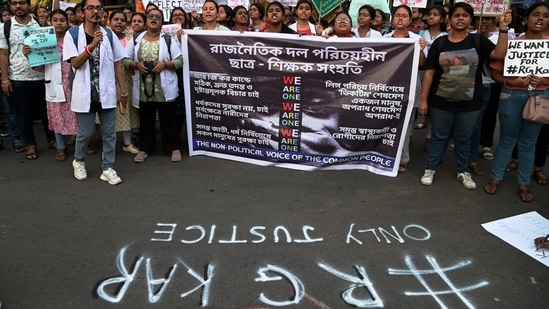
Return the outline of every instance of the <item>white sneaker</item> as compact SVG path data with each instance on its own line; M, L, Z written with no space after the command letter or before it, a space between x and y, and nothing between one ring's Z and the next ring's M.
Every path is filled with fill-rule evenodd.
M465 188L473 190L474 189L476 189L476 183L472 180L471 176L468 172L464 172L462 173L458 173L457 175L457 179L462 183Z
M435 170L426 169L423 176L422 176L420 180L422 185L429 186L432 184L435 172Z
M110 168L106 169L108 170L104 170L100 177L101 180L106 181L110 184L112 185L116 185L122 182L121 178L117 175L117 173L114 169Z
M74 170L74 177L78 180L83 180L87 179L87 173L86 169L85 162L80 162L75 160L74 159L72 163Z

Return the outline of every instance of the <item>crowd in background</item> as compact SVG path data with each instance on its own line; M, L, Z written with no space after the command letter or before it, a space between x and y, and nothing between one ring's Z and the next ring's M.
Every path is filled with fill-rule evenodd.
M505 77L502 72L508 39L548 39L549 5L545 2L538 2L526 9L509 11L501 16L474 16L473 8L466 3L425 8L394 7L391 14L366 4L360 7L354 21L344 4L338 7L326 18L319 18L310 0L299 0L294 8L278 2L259 1L248 7L219 5L213 0L205 0L200 13L177 7L172 9L168 20L164 20L163 12L151 2L143 12L135 12L133 5L106 11L98 0L87 0L64 11L40 8L33 14L28 7L30 0L11 0L10 8L2 9L2 21L13 20L12 16L31 16L29 23L54 26L61 55L65 44L71 43L69 29L97 19L101 26L110 28L114 37L124 50L124 59L120 60L124 82L118 84L117 93L128 103L116 105L112 129L94 115L105 107L86 107L85 112L94 114L84 120L95 124L93 133L104 141L120 132L122 139L122 151L133 154L135 163L144 162L157 147L155 122L160 121L163 151L170 153L173 163L181 160L181 138L185 107L181 69L182 57L178 42L186 29L229 31L249 31L346 38L417 38L421 46L415 104L399 166L399 172L406 172L410 161L409 144L413 133L425 132L424 150L428 153L425 171L419 182L427 186L433 183L436 167L445 151L454 151L456 156L457 178L468 190L477 187L471 176L485 174L478 163L479 158L493 162L490 182L482 188L489 194L495 194L505 172L517 169L520 199L527 203L535 198L529 187L532 174L537 184L546 185L548 180L543 171L549 143L549 125L534 124L521 118L520 112L530 92L548 96L549 79L537 76ZM31 76L30 80L42 82L57 78L59 88L54 90L46 83L43 99L44 103L14 103L19 97L10 95L19 85L17 77L2 74L4 129L1 136L10 136L15 151L23 153L28 160L39 158L31 121L42 119L49 147L55 150L55 160L67 161L67 146L78 144L73 165L76 179L86 179L84 158L96 152L89 129L83 138L78 128L83 119L71 100L71 64L65 61L42 68L25 68L21 74ZM459 74L470 82L472 91L468 93L452 80L449 72L464 64L474 64L474 70ZM161 33L162 24L180 24L182 29L173 37ZM104 146L102 154L111 162L102 169L112 169L115 151ZM0 32L0 51L13 48ZM500 129L499 144L493 143L498 112ZM88 58L93 59L93 43L93 39L86 47ZM106 176L108 183L115 184L121 181L114 171L116 177ZM22 44L23 55L30 50ZM100 3L90 7L89 2ZM57 69L61 74L52 76Z

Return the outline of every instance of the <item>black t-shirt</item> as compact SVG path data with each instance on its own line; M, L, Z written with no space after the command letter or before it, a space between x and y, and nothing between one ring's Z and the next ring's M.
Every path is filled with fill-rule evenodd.
M495 45L486 37L479 35L478 39L479 50L476 50L473 38L476 34L470 34L460 42L456 43L451 42L447 37L440 37L436 39L430 47L428 56L424 68L426 70L433 69L435 70L431 87L429 91L428 104L440 109L457 112L478 110L482 107L483 97L482 78L484 63L489 61L490 53L495 49Z
M90 76L90 86L91 96L90 108L89 112L99 112L103 110L100 100L99 77L100 61L99 57L100 45L99 45L93 50L92 54L89 58ZM89 45L93 42L93 37L86 33L86 44Z

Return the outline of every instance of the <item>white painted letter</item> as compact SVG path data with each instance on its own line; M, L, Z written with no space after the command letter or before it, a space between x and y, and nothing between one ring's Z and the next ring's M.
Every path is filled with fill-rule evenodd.
M414 240L423 241L430 239L431 235L431 233L425 228L419 225L412 224L407 226L403 229L404 234L409 238ZM413 227L423 230L425 232L426 236L422 238L418 238L410 236L407 232L407 229Z
M247 240L236 240L237 228L238 227L233 225L233 229L232 236L230 240L220 240L217 242L222 243L247 243Z
M172 227L171 230L167 231L163 231L159 230L154 231L154 234L169 234L168 238L163 238L165 239L159 238L151 238L151 241L168 241L166 242L172 241L172 237L174 232L177 225L178 224L173 224L157 223L157 226L170 226Z
M177 263L173 265L168 274L167 278L155 279L153 278L152 269L151 265L150 258L146 258L146 264L147 284L149 296L149 303L156 303L161 298L167 287L172 278L172 276L175 271L177 267ZM155 294L155 285L156 285L160 285Z
M130 284L134 281L135 277L140 265L144 258L139 256L133 267L133 269L130 274L124 265L124 256L127 246L121 249L117 259L117 266L118 270L122 276L120 277L115 277L107 279L100 283L97 289L98 296L103 299L109 302L114 303L119 303L124 296ZM105 287L113 284L117 284L119 283L123 283L121 287L117 289L118 293L112 296L107 294L105 291Z
M294 304L299 304L305 293L304 285L302 283L298 278L288 271L280 267L273 265L268 264L267 267L260 268L258 271L260 277L255 279L255 281L264 282L273 281L277 281L282 280L282 276L276 276L268 277L265 273L269 271L281 274L291 283L294 291L294 298L286 301L275 301L268 298L262 292L260 295L259 300L264 303L273 306L286 306Z
M311 239L308 233L309 230L313 231L314 229L315 228L307 225L304 225L302 229L305 239L294 239L294 242L299 243L306 243L319 242L323 241L323 238L321 238Z
M366 308L383 307L383 301L379 297L373 286L372 282L369 279L365 268L360 266L354 265L361 278L355 277L339 271L332 267L326 264L322 263L318 263L318 266L322 268L328 272L344 280L348 281L352 283L349 288L342 293L342 297L345 302L350 305L353 305L359 308ZM358 299L353 296L353 291L361 287L365 287L370 295L371 295L371 299Z
M380 227L378 228L380 232L386 240L387 243L392 243L386 235L387 234L397 240L401 243L405 242L404 241L394 226L391 226L396 236L391 234L384 229Z
M250 233L254 235L259 236L260 239L258 240L253 240L252 243L260 243L265 241L266 237L262 234L256 231L257 230L264 230L267 228L264 226L254 226L250 229Z
M283 226L276 226L273 232L274 238L274 242L276 243L280 242L279 241L278 231L280 230L284 231L284 232L286 236L286 241L287 243L291 243L292 240L289 231Z
M203 290L201 299L201 303L202 307L207 307L209 300L209 295L211 286L211 282L214 274L214 265L210 264L207 265L206 279L203 279L201 275L194 271L181 260L180 261L188 270L187 272L195 278L201 283L194 288L186 292L181 294L182 299L183 298L194 292L202 287L203 287Z
M181 240L182 243L191 244L196 243L200 241L204 238L205 234L205 230L202 226L198 225L192 225L194 226L189 226L185 229L188 231L194 229L199 230L201 234L196 240Z

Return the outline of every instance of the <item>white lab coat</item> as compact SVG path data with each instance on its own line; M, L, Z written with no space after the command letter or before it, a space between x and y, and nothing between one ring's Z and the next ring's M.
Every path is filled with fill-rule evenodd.
M99 46L100 50L99 80L100 98L101 104L103 109L107 109L116 108L117 103L116 86L116 79L114 67L114 62L118 61L124 58L126 52L113 32L113 46L111 46L106 30L101 28L103 35L103 40ZM84 113L89 112L91 101L91 89L89 61L86 61L80 68L75 71L75 77L73 82L71 106L72 111L80 113ZM64 39L63 56L63 61L67 61L79 55L83 52L86 45L86 36L83 25L79 25L78 46L75 46L73 37L69 31L67 31Z
M45 81L46 101L51 102L66 102L65 94L64 93L62 76L61 69L61 62L54 63L45 65L44 73Z
M178 95L178 88L177 75L174 70L165 70L160 71L160 82L166 102L175 100ZM178 57L182 54L179 42L175 36L171 36L170 51L168 51L168 47L166 43L165 34L161 32L159 40L159 57L158 61L169 61ZM128 40L126 47L126 57L134 60L134 61L139 62L138 57L139 46L146 32L141 32L135 40L135 45L133 39ZM132 91L134 107L139 108L139 104L141 79L141 72L136 68L132 78L133 80L133 87Z

